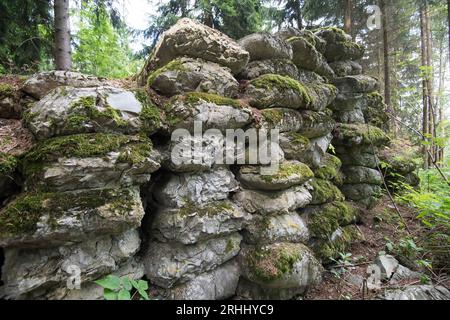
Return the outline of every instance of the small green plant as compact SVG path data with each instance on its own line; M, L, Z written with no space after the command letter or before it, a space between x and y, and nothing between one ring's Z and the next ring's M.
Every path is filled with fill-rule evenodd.
M94 282L104 288L104 300L134 300L135 296L139 296L141 300L149 300L149 297L147 291L149 287L147 281L143 280L134 280L129 278L128 276L120 277L113 275L109 275L104 278Z
M331 273L337 278L340 278L347 271L346 268L353 265L352 253L343 253L339 252L339 258L336 259L332 258L330 259L335 263L335 267L331 269Z

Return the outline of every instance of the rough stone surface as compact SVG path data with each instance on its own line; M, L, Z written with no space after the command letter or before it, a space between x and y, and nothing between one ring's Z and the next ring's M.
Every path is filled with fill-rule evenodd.
M351 76L348 76L334 79L333 83L338 89L340 93L369 93L377 90L379 86L378 80L372 77L364 75L355 75Z
M159 205L170 207L182 207L192 203L197 205L214 201L218 201L227 199L229 193L237 190L239 186L232 173L226 168L221 167L216 170L208 172L203 172L192 174L173 174L166 176L156 189L154 194L155 198Z
M252 220L245 229L244 238L245 242L251 244L267 244L283 242L298 243L307 243L310 236L306 223L297 213L291 213L289 214L270 216L254 216Z
M237 129L242 128L252 121L251 109L237 105L233 105L238 101L234 100L229 101L227 100L218 102L210 101L208 96L200 96L194 101L187 101L186 97L180 96L170 102L167 107L166 114L168 118L168 122L172 130L181 129L185 129L190 132L194 132L195 122L201 123L203 131L210 129L224 131L227 129Z
M51 71L47 72L42 72L34 75L27 80L23 85L22 90L34 98L40 100L54 89L63 86L68 86L78 88L96 87L102 85L103 83L102 79L76 72L66 71Z
M169 290L168 298L174 300L222 300L230 298L235 295L236 289L239 281L240 273L240 269L236 260L232 260L207 273L201 274L192 280L184 284L175 287Z
M0 211L0 246L5 247L25 247L39 247L49 243L53 245L62 245L70 243L83 241L87 236L94 235L119 234L125 230L139 227L144 214L139 189L134 187L125 189L119 189L78 191L67 193L26 194L16 199ZM10 215L21 209L21 224L15 225L14 218Z
M239 171L237 178L243 186L250 189L274 191L287 189L294 186L303 184L313 177L313 172L308 167L308 166L300 162L294 161L286 161L288 162L281 163L277 173L273 175L261 175L260 167L256 166L242 166Z
M348 199L356 201L362 200L370 197L374 195L380 195L382 190L380 186L371 184L348 184L350 185L345 185L341 187L341 190Z
M177 209L166 208L158 210L152 222L150 232L151 236L162 242L179 242L185 244L192 244L212 238L228 234L242 230L244 225L253 218L246 212L228 200L224 200L204 205L200 207L196 205L187 206Z
M71 87L59 87L47 95L27 111L26 117L30 129L39 141L40 140L59 135L64 135L80 133L101 132L105 132L112 131L124 133L137 133L140 129L142 123L139 116L143 107L141 103L132 92L117 88L111 87L79 88Z
M283 76L287 76L294 79L297 79L299 71L295 64L291 60L281 59L271 59L269 60L253 61L249 63L239 76L239 78L252 80L266 74L278 74Z
M379 299L386 300L450 300L450 291L445 288L441 286L423 285L417 285L415 286L409 286L404 289L391 290L387 290Z
M182 18L176 24L164 33L155 47L154 52L149 61L146 67L155 69L165 65L175 58L182 56L187 56L201 59L217 63L229 68L235 74L239 73L249 61L249 53L243 49L233 40L218 31L203 25L198 22L187 18Z
M149 76L148 84L159 93L170 97L179 94L193 91L210 93L233 98L237 96L239 86L238 82L234 79L229 70L215 63L204 61L200 59L185 58L181 58L173 61L166 66L159 69Z
M302 186L298 186L283 191L273 192L267 192L252 190L244 190L237 192L234 196L234 200L250 213L257 213L261 215L280 214L284 214L289 213L296 209L304 207L310 203L312 199L311 195L307 189Z
M324 55L328 62L332 62L346 60L357 60L363 57L364 49L359 45L353 42L350 36L346 34L341 30L336 28L324 28L318 30L315 34L319 37L325 40L326 44Z
M380 268L381 274L381 280L390 280L392 276L396 273L398 266L399 268L399 263L393 256L389 255L380 255L382 256L378 256L374 263Z
M358 166L347 166L343 168L344 178L344 183L353 184L358 184L363 183L379 185L383 184L383 178L381 173L377 170L369 168Z
M194 245L170 244L154 242L150 243L144 255L144 261L146 274L152 283L165 288L170 288L177 284L185 283L194 279L200 274L213 270L238 254L240 249L240 243L242 238L238 233L227 236L213 239L198 243Z
M244 278L265 288L278 289L286 289L293 288L300 289L304 292L311 286L320 282L321 276L323 269L310 250L305 246L301 244L279 243L275 244L255 247L251 246L244 246L239 255L239 260L241 264L241 271ZM282 266L283 263L287 263L287 266Z
M362 67L358 62L349 60L345 60L347 61L339 61L328 64L335 73L337 77L343 77L351 75L358 75L362 73Z
M107 236L90 239L78 244L64 247L37 249L5 249L5 264L2 269L2 279L5 285L0 288L0 296L8 298L19 299L42 298L48 295L52 295L57 289L65 291L66 281L70 280L71 271L75 266L80 269L81 283L88 283L116 271L139 250L140 239L137 231L131 230L117 236Z
M250 54L250 61L273 59L292 59L292 49L290 45L282 39L269 33L255 33L247 36L239 40L238 43L240 46Z

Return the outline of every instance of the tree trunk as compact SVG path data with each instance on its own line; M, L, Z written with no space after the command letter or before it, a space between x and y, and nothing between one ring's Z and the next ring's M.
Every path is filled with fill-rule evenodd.
M388 35L388 24L386 6L385 0L380 0L380 5L382 13L382 33L383 45L384 67L384 96L385 102L388 108L388 111L394 116L394 111L392 107L391 99L390 74L389 48ZM393 130L395 127L391 122L390 126Z
M434 89L433 87L434 79L433 73L434 73L432 56L433 58L433 47L431 35L431 23L430 25L428 10L429 8L426 0L425 1L425 8L424 15L425 21L426 43L426 48L427 52L426 56L427 68L427 76L426 80L427 84L428 115L428 119L429 131L428 131L432 138L431 145L431 153L430 162L437 160L437 151L436 144L434 139L437 137L436 126L436 111L434 103Z
M450 69L450 0L447 0L448 17L448 34L449 48L448 46L449 50L448 50L449 52L449 63L448 65Z
M297 25L298 29L303 29L303 20L302 13L301 0L298 0L297 3L297 11L296 15L297 21Z
M427 64L426 35L425 12L425 5L421 5L420 10L421 48L421 63L424 68ZM425 76L424 74L422 82L422 95L423 109L422 130L423 136L427 137L429 132L428 121L428 108L427 89L427 85ZM423 152L424 168L426 171L429 167L428 146L424 144L422 152Z
M345 4L344 2L344 30L345 32L353 37L352 30L352 4L353 6L352 0L344 0Z
M69 15L69 0L54 0L55 31L55 65L57 70L71 70L72 65L71 56L70 30Z

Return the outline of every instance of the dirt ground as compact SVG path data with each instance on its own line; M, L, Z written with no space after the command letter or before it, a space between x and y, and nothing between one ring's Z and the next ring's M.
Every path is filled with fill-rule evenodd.
M368 292L361 287L352 283L353 276L360 276L367 279L367 268L376 258L380 252L386 251L386 242L398 243L400 239L411 235L415 238L424 231L420 223L415 217L415 213L413 209L405 205L396 204L403 218L400 218L388 196L385 196L374 209L366 211L362 216L361 223L358 227L364 236L364 240L354 243L348 250L352 259L351 266L343 268L339 268L342 272L339 277L332 273L332 266L328 267L324 275L324 281L318 286L312 289L306 296L306 300L354 300L373 299L385 289L401 288L410 285L414 285L421 284L421 279L412 279L392 284L386 283L382 285L381 290L377 291ZM449 276L438 275L440 284L450 286ZM402 220L404 220L409 230L403 226Z

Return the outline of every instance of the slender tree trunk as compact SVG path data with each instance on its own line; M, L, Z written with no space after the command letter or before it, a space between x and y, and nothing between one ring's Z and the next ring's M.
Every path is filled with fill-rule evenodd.
M382 13L382 33L383 45L384 67L384 99L390 113L394 115L394 111L392 107L391 96L391 86L390 88L391 83L390 76L391 72L390 67L389 51L388 32L388 21L387 16L386 5L385 0L380 0L380 5ZM391 122L390 126L395 132L395 125Z
M71 70L72 65L71 56L70 30L69 13L69 0L54 0L55 31L55 65L57 70Z
M345 4L344 2L344 30L345 32L353 37L352 28L352 11L353 1L351 0L344 0Z
M436 127L436 111L434 103L434 90L433 86L434 80L433 81L434 76L433 59L432 61L433 54L432 50L433 46L431 34L431 25L429 20L429 16L428 12L429 8L426 0L425 1L425 11L424 11L426 39L426 48L427 52L426 56L427 70L427 76L426 80L427 84L428 115L429 134L432 136L431 147L431 153L430 162L437 159L437 150L435 140L437 136Z
M303 23L302 6L302 2L303 1L299 0L297 2L297 11L296 15L297 21L297 25L298 29L303 29Z
M449 48L448 46L449 52L448 52L449 54L449 63L448 65L450 69L450 0L447 0L448 17L448 36Z
M420 8L420 14L421 48L421 63L424 68L427 64L426 35L425 12L426 9L423 3ZM423 109L422 130L423 136L427 137L429 132L428 121L428 109L427 88L427 84L426 80L425 75L423 75L422 86L422 95ZM429 166L428 146L424 145L423 148L424 170L428 170Z

